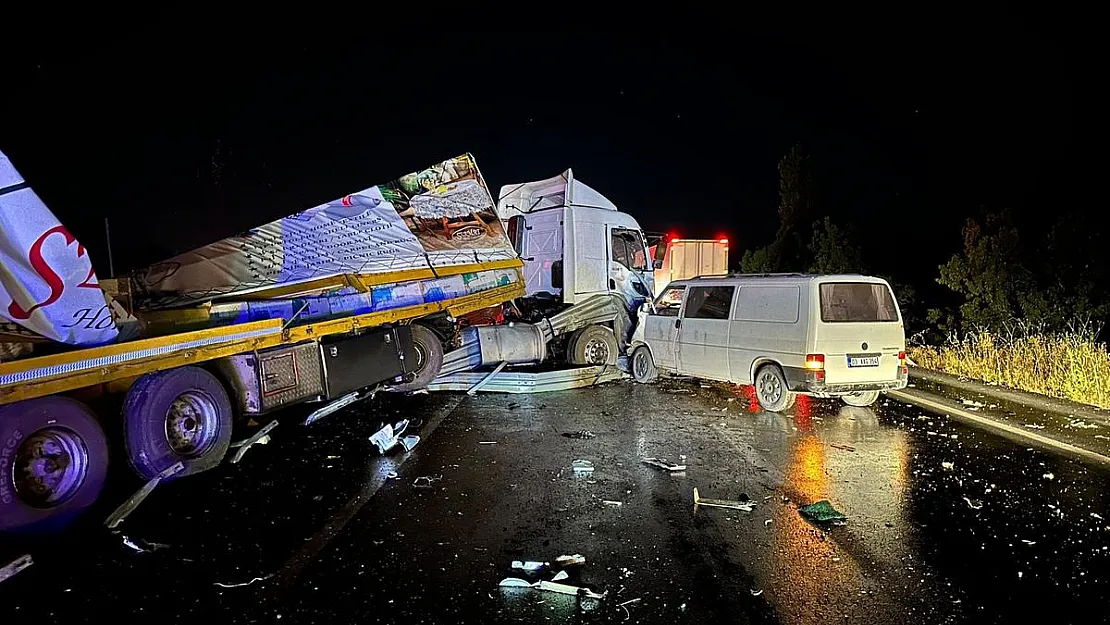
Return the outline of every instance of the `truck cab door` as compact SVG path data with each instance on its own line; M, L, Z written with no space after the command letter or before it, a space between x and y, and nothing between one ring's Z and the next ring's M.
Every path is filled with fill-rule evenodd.
M563 276L563 253L564 247L562 210L547 210L512 217L510 227L515 245L524 263L523 271L527 296L542 292L546 292L558 297L562 294L564 285Z

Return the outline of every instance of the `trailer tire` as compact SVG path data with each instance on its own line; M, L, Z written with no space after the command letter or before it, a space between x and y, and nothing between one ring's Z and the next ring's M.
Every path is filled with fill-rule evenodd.
M227 392L219 379L204 369L192 365L144 375L128 390L123 409L125 450L131 467L143 480L148 480L181 461L185 469L172 477L177 478L202 472L218 466L228 450L233 426L233 412Z
M109 451L105 434L92 411L85 405L71 398L53 396L28 400L0 407L0 531L19 530L53 530L67 524L96 501L104 485L108 473Z
M569 340L567 350L567 358L569 363L575 365L616 365L618 356L618 345L616 337L613 331L606 327L598 325L589 325L574 332Z
M658 371L649 348L645 345L640 345L633 350L631 361L631 371L636 382L641 383L653 383L658 377Z
M431 330L423 325L413 324L411 327L413 344L418 356L415 371L415 378L410 382L392 387L392 390L399 392L410 392L426 388L439 374L443 364L444 354L443 344L439 337Z

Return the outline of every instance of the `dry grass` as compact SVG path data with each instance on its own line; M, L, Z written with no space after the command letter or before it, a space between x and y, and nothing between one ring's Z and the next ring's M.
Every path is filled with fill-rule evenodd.
M909 356L915 363L923 367L987 382L1110 409L1110 357L1106 344L1096 341L1097 331L1085 327L1078 330L1056 334L1023 333L1006 335L978 332L950 340L948 345L940 347L926 346L909 348Z

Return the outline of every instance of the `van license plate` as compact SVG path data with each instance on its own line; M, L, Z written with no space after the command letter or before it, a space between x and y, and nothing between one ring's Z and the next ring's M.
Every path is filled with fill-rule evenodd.
M848 367L875 367L879 366L880 356L848 356L847 361Z

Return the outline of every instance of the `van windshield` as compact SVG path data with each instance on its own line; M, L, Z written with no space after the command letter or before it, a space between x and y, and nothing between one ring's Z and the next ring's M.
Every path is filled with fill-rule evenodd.
M898 322L898 311L892 295L887 285L876 283L822 283L820 289L821 320L825 322Z

